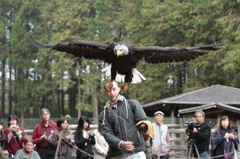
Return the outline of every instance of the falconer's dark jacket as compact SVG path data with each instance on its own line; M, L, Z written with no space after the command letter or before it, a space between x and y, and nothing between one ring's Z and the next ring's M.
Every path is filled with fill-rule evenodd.
M136 126L136 123L142 120L148 120L148 118L145 113L138 101L134 100L127 100L122 96L121 95L117 102L114 106L110 106L110 102L107 102L104 108L104 111L101 112L99 116L99 121L101 124L101 128L104 136L109 145L109 149L108 154L110 158L120 156L126 156L127 154L136 153L141 151L145 151L146 147L145 146L145 142L141 132L139 132ZM134 152L131 152L121 149L121 145L120 147L122 141L130 141L134 142L134 148L135 146ZM117 108L114 107L117 106Z

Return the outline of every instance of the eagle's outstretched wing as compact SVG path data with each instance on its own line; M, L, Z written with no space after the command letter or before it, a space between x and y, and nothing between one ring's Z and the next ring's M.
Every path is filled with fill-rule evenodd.
M109 45L97 42L92 42L80 40L77 41L66 42L62 42L55 44L40 44L35 42L35 44L39 45L45 48L50 48L53 50L59 51L61 52L65 52L69 54L71 54L77 57L89 59L104 60L105 62L109 62L108 57L111 56L110 50L112 52L111 45L110 43Z
M136 47L135 45L134 51L135 49L134 56L138 59L144 58L147 63L151 63L154 64L159 63L176 62L189 61L203 55L207 53L205 50L213 51L214 50L218 50L217 46L223 45L221 44L209 44L211 45L206 45L198 47L188 47L184 48L166 47L151 46L143 47Z
M160 63L175 62L188 61L196 58L207 53L206 50L217 50L216 46L218 46L221 44L214 44L197 47L181 48L152 46L140 47L126 43L121 42L117 43L105 44L97 42L91 42L80 40L76 41L68 42L62 42L55 44L40 44L35 41L35 45L39 45L46 48L50 48L61 52L65 52L81 58L101 60L112 65L104 70L108 73L111 73L111 82L117 78L117 73L124 75L124 81L125 83L123 89L125 91L127 90L126 83L136 82L135 83L141 82L141 79L146 80L144 76L140 72L136 70L136 65L140 59L144 58L147 63L151 63L153 64ZM133 79L135 75L133 74L137 74L137 79L136 81Z

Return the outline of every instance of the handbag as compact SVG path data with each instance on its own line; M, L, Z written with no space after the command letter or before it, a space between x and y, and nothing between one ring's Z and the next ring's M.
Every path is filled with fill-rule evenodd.
M234 159L240 159L240 152L237 151L239 150L234 149Z

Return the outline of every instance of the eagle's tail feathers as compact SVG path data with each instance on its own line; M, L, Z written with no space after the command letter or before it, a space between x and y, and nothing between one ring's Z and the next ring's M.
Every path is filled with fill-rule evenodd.
M133 76L132 81L133 84L141 83L143 81L141 80L146 80L146 79L138 70L134 68L132 72L133 72Z
M141 80L146 80L146 79L138 70L134 68L132 72L133 74L132 82L130 83L135 84L140 83L143 81ZM108 77L112 76L111 75L111 64L107 66L105 68L101 69L101 71L106 73L104 74ZM122 75L117 73L117 75L115 79L117 82L124 82L125 76L126 75Z
M116 80L118 82L124 82L124 78L125 76L117 73L115 81Z
M103 72L105 72L105 74L107 77L111 77L111 66L112 66L110 63L109 65L105 67L102 69L100 70ZM118 82L124 82L124 77L126 76L117 73L116 79L114 79Z
M105 74L107 77L111 76L111 64L107 66L100 70L103 72L105 72Z

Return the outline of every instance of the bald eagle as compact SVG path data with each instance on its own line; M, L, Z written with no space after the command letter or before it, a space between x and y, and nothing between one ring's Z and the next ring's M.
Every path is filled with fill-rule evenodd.
M146 63L154 64L161 63L174 62L189 61L203 55L207 53L206 49L211 51L219 49L215 46L219 46L219 44L214 44L206 45L198 47L179 48L171 47L165 47L153 46L139 47L133 44L125 42L119 42L108 44L78 40L79 41L66 42L62 42L55 44L38 44L45 48L50 48L61 52L65 52L81 58L91 59L102 60L106 63L111 64L102 70L106 72L106 75L110 75L111 78L109 86L111 87L113 80L119 81L119 80L124 82L123 91L126 92L128 83L138 83L146 79L136 68L137 63L144 58Z

